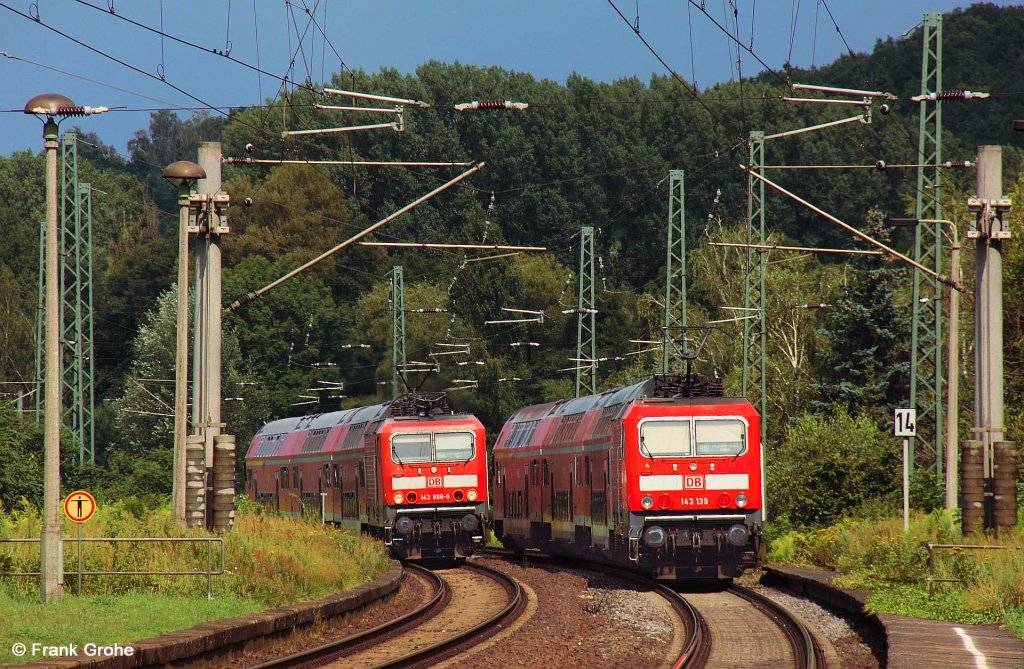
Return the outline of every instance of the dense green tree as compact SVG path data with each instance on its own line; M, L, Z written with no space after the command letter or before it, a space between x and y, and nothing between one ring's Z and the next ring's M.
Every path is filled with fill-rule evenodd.
M171 163L182 160L197 161L197 142L202 141L218 141L225 121L220 116L212 116L206 112L197 112L190 119L181 120L175 111L161 110L151 114L148 130L139 130L128 143L129 163L132 172L148 186L150 194L161 210L173 213L177 209L175 188L161 178L162 170Z
M819 358L816 372L819 406L839 405L852 413L868 412L881 423L889 418L892 407L901 405L909 397L910 317L908 290L912 269L889 256L883 255L848 263L839 295L825 315L826 322L820 333L829 345L828 352ZM877 239L888 239L880 217L876 214L871 216L874 225L867 230Z
M42 428L27 414L19 414L12 403L4 402L0 404L0 505L7 509L15 508L23 498L38 509L42 502L42 460L43 442Z
M768 510L773 517L783 517L800 526L827 525L869 507L895 511L898 506L900 459L898 444L891 436L880 430L872 417L861 415L854 417L840 409L832 415L804 415L789 427L782 445L767 457Z

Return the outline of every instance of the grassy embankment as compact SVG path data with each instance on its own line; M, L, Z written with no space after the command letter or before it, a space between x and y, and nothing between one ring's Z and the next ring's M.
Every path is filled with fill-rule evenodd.
M983 534L963 537L947 512L913 516L908 531L904 533L901 519L873 520L847 520L826 528L804 532L792 531L773 540L770 547L769 562L836 570L842 574L835 583L840 587L871 590L867 607L875 612L975 624L1002 624L1024 639L1024 530L1020 524L1016 531L997 540ZM960 583L935 585L934 596L927 594L928 543L1004 546L1005 550L957 550L937 552L935 577L961 579Z
M203 576L85 576L82 597L76 596L76 578L68 575L63 603L52 605L40 604L37 577L0 577L0 664L43 658L16 657L11 650L15 643L72 644L124 644L209 620L246 614L285 604L324 597L371 580L385 571L389 559L379 543L311 522L296 521L265 514L243 500L236 517L235 530L224 535L226 574L213 577L214 600L207 600L207 579ZM206 569L206 547L195 544L128 544L83 543L84 571L186 571ZM124 504L100 505L95 516L84 525L83 537L150 537L211 536L204 532L179 530L171 521L168 507L136 516ZM0 508L0 538L40 537L40 516L35 508L8 512ZM0 544L0 572L39 570L39 544ZM77 548L75 542L65 542L65 570L77 570ZM64 536L75 537L78 530L65 520ZM214 569L220 556L214 552Z

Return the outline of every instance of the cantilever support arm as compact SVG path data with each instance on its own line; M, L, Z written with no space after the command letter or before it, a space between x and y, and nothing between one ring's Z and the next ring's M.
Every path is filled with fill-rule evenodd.
M224 309L224 313L229 313L238 309L301 273L309 269L328 257L360 240L382 226L392 221L483 168L486 163L480 162L468 170L374 224L285 275L256 291L251 292L240 298Z
M940 275L903 254L862 232L812 204L763 176L748 166L740 164L740 169L776 190L850 232L859 238L929 275L933 278L959 292L963 292L963 288L953 279Z

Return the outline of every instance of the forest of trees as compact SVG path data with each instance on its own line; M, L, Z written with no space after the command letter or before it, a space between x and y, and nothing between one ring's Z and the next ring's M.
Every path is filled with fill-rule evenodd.
M723 318L722 306L743 304L744 252L706 243L746 241L746 140L751 130L778 132L840 118L834 109L785 103L781 80L887 90L901 97L889 115L767 144L768 165L863 165L917 163L917 105L906 99L919 91L920 31L811 71L788 71L716 86L698 93L668 74L600 83L572 74L564 84L498 68L427 62L410 75L391 70L337 74L324 85L426 101L432 108L406 110L406 129L281 140L281 130L337 125L338 113L313 108L320 97L303 87L226 118L200 113L187 119L159 110L129 143L126 159L91 133L79 133L80 179L104 194L93 197L97 463L79 467L76 448L65 448L65 485L91 487L107 498L132 496L153 504L169 494L172 427L173 385L153 381L173 378L177 216L174 192L159 174L172 161L195 158L197 140L220 140L225 156L300 160L487 161L483 171L374 233L377 241L545 245L547 251L473 263L458 251L353 247L225 317L224 390L227 427L245 445L262 422L303 409L293 407L316 381L344 381L347 407L391 397L391 266L404 267L408 360L426 360L439 343L470 343L470 356L442 358L441 372L426 379L426 390L450 388L456 378L476 378L478 390L450 392L454 406L480 415L492 439L515 408L572 395L576 336L575 307L580 226L595 227L597 310L598 384L604 390L660 371L660 353L622 357L638 348L628 340L660 339L664 296L669 169L685 169L690 323ZM796 523L824 523L846 513L873 513L895 508L898 485L890 411L908 401L912 272L888 257L772 253L767 266L769 476L787 480L789 493L768 503ZM236 164L223 167L232 231L224 240L224 303L259 288L451 178L459 169ZM945 17L947 87L993 92L988 102L945 105L944 159L972 160L978 144L1004 144L1004 190L1019 203L1022 140L1011 132L1024 64L1024 9L977 5ZM0 304L0 377L9 393L34 388L38 226L44 211L42 154L23 151L0 159ZM913 238L882 226L885 217L913 215L915 170L851 170L776 170L769 177L849 223L907 252ZM31 415L19 418L11 401L0 408L0 505L41 498L41 433ZM1011 438L1019 437L1024 383L1024 255L1012 241L1004 260L1007 423ZM866 249L847 232L788 200L770 195L766 206L771 244ZM710 337L697 369L724 377L728 391L740 391L741 326L733 324ZM791 500L816 485L811 472L845 468L858 471L827 511L804 509ZM945 215L966 224L965 198L974 191L974 170L944 170L941 195ZM970 426L972 338L961 341L963 433ZM525 101L529 109L457 113L451 104L474 99ZM972 332L973 245L966 244L962 332ZM543 323L487 325L503 317L502 307L544 311ZM925 509L942 498L936 483L921 472L914 500ZM815 466L791 468L796 458L810 459Z

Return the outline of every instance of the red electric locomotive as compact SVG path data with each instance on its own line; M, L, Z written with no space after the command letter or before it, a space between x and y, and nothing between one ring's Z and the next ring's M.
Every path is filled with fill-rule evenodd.
M253 439L246 456L246 490L250 497L287 515L317 513L323 520L354 531L366 531L382 539L399 559L453 559L466 557L486 541L487 499L487 469L484 427L474 415L452 413L442 393L410 393L390 402L353 409L273 421L263 426Z
M722 397L720 380L681 373L655 376L645 381L595 395L522 408L506 422L493 449L494 529L506 547L520 550L533 547L552 553L594 558L630 566L663 579L728 579L759 563L763 514L763 466L759 415L746 399Z

